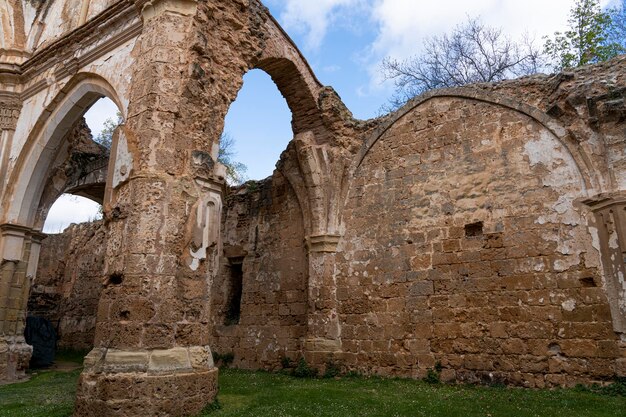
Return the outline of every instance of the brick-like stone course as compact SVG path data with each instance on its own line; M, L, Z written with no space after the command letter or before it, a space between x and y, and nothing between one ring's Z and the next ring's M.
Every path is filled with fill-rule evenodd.
M616 374L616 359L620 358L619 337L613 331L607 299L601 287L602 271L598 249L593 247L587 211L575 207L574 200L583 193L584 183L572 158L557 139L532 119L501 107L469 99L434 98L410 112L392 126L372 148L357 171L345 211L346 235L338 253L337 278L342 325L343 361L365 371L391 375L422 376L439 361L450 378L470 381L491 380L536 387L609 379ZM468 227L479 223L482 230L467 237Z
M370 148L354 171L342 216L345 229L335 253L328 254L334 265L323 279L329 284L311 293L307 251L307 217L292 181L284 174L293 175L295 152L290 144L272 178L232 189L226 194L222 222L220 270L211 283L211 323L204 336L216 353L234 353L234 367L276 369L284 356L294 359L304 355L319 367L331 357L346 368L374 374L422 377L440 362L444 381L497 382L534 387L572 385L579 382L602 381L624 373L624 344L615 328L614 299L606 285L602 254L593 239L598 222L587 206L579 203L588 184L565 142L536 120L508 106L489 103L470 97L431 97L399 117ZM116 327L146 346L162 350L174 339L196 337L179 322L175 333L153 322L156 310L139 295L125 301L99 304L102 314L129 318ZM310 318L317 311L335 309L340 333L338 342L321 338L312 345L333 347L308 355L307 341L324 329ZM227 318L232 289L232 266L242 264L241 314L236 323ZM173 262L135 253L131 266L139 272L153 269L165 272L175 269ZM184 290L192 298L204 291L190 280ZM174 304L166 311L174 317L182 311ZM614 132L613 121L601 126L604 132ZM139 192L134 198L139 202L152 198ZM511 82L493 88L510 89Z
M441 363L443 380L496 381L536 387L602 380L625 375L626 289L626 159L624 134L626 57L558 74L426 92L390 115L368 121L356 121L336 93L319 82L296 47L259 0L138 0L109 4L100 14L60 15L64 2L54 2L36 19L46 29L29 38L30 51L10 33L5 40L17 48L10 62L1 62L10 76L0 83L1 102L11 104L11 117L4 120L0 174L9 180L1 186L0 219L0 379L14 378L14 371L28 356L20 336L29 284L38 256L38 240L47 209L67 180L63 167L69 131L95 99L106 94L120 105L126 121L115 134L104 208L106 243L92 354L79 383L76 415L192 415L214 398L216 372L210 359L212 344L219 353L235 353L235 366L276 368L282 356L303 356L315 367L332 358L346 368L385 375L420 377ZM243 75L254 67L270 74L292 110L294 135L270 180L226 193L223 166L216 161L224 119L243 82ZM235 303L241 278L241 314ZM122 372L129 360L136 371ZM136 383L145 390L125 392Z
M301 350L301 340L305 336L307 319L307 268L302 215L295 195L288 182L279 173L269 179L233 189L227 197L223 218L223 242L225 255L212 289L213 333L211 347L220 354L234 353L234 366L250 369L276 369L283 357L297 359ZM231 277L229 263L234 261L243 262L243 288L239 323L227 323L226 313Z
M49 319L58 331L58 348L63 349L88 350L93 347L97 308L102 287L106 236L102 221L72 225L60 234L49 235L42 243L37 275L32 287L28 305L28 314Z

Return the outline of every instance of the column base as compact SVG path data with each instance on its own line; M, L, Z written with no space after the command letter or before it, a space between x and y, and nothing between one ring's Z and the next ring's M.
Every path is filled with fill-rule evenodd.
M17 382L21 380L27 379L26 371L29 365L30 359L32 355L32 346L27 345L23 336L0 336L0 383L4 383Z
M95 348L85 359L85 368L79 379L74 417L94 417L193 416L199 414L206 406L214 401L217 394L218 369L214 367L209 347L193 347L164 350L123 351L112 349Z

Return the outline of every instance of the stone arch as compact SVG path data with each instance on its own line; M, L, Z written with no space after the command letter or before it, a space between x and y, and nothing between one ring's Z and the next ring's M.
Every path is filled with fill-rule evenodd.
M8 193L11 197L6 200L6 206L2 208L6 214L5 223L17 224L28 227L32 227L35 221L40 198L46 183L45 179L52 164L63 144L63 139L67 131L72 128L93 103L104 96L109 97L124 114L124 109L117 93L110 83L100 76L89 73L79 73L70 80L43 112L33 127L19 156L9 181L10 187Z
M316 135L318 143L324 139L321 113L318 106L318 99L323 87L306 60L298 49L293 41L278 24L268 12L264 30L268 37L262 54L259 60L253 64L253 68L261 69L269 74L286 100L293 116L293 124L294 136L302 132L313 131Z
M513 110L529 117L541 125L553 135L572 157L584 183L584 191L591 194L593 190L601 190L602 186L598 174L595 170L589 157L577 144L566 129L543 112L537 108L514 100L507 97L465 87L438 89L421 95L411 100L403 107L391 115L389 119L373 132L365 141L355 158L350 169L351 176L354 174L372 148L396 122L407 115L412 111L428 101L437 98L457 98L480 101Z
M247 59L241 77L249 70L258 69L268 74L286 101L292 114L292 124L293 138L277 167L288 180L292 188L296 193L305 221L306 235L325 235L328 228L328 211L332 209L333 202L329 202L328 187L323 187L329 175L342 177L344 172L330 172L330 168L339 157L330 155L339 151L332 146L333 136L329 121L323 110L322 100L333 93L319 81L309 64L290 37L280 26L266 8L261 7L262 22L255 32L263 34L259 54Z
M89 199L98 204L103 205L109 162L109 151L101 145L94 142L88 134L88 126L84 120L79 120L72 130L68 132L62 140L61 149L50 167L38 206L33 226L34 230L42 230L51 208L63 194L71 194Z
M305 142L309 146L313 146L318 136L314 133L321 128L321 120L317 107L316 102L311 95L305 81L296 64L287 58L265 58L250 70L258 69L270 76L274 84L285 100L292 116L292 137L277 164L277 168L286 179L296 195L304 221L306 236L310 235L312 230L311 219L311 204L308 193L313 189L319 191L310 185L311 169L303 164L299 157L300 142Z
M445 320L438 310L440 296L462 297L465 291L471 295L508 291L511 287L502 284L528 273L546 280L568 276L579 269L599 280L598 239L590 232L588 215L572 204L586 193L585 167L563 140L568 136L558 137L559 128L531 111L520 111L507 104L449 94L430 100L417 100L390 118L381 130L370 136L353 165L354 179L344 214L346 230L335 270L338 290L348 288L349 295L339 302L343 346L352 346L350 323L359 323L354 314L371 315L375 310L390 312L386 291L400 294L393 317L403 317L394 324L414 323L416 330ZM493 306L487 301L480 307L476 306L449 316L452 324L462 315L465 322L497 322L502 316L482 314ZM436 360L449 354L453 356L470 352L432 342L440 336L429 333L418 336L431 340L431 351ZM395 337L407 343L416 333L408 324L406 333ZM533 263L545 256L551 258L548 269ZM364 281L370 286L360 297L356 290ZM516 297L512 304L522 306L526 302ZM372 370L376 356L372 355L367 368ZM517 258L529 263L527 267L519 267ZM528 283L524 289L535 289L535 283ZM425 325L421 320L411 321L416 316L425 317ZM367 308L353 302L360 298ZM526 319L517 314L516 320L521 323ZM494 238L503 244L490 245ZM499 267L505 264L514 265L509 269ZM523 306L525 312L534 306ZM373 329L371 339L378 337Z
M280 56L272 56L279 53L275 48L264 52L264 57L254 64L250 70L257 69L262 71L269 75L278 90L285 100L292 115L292 129L293 137L287 150L290 154L293 147L291 143L297 141L301 137L306 136L311 145L320 141L326 136L320 111L317 104L317 97L322 87L307 63L290 39L282 38L274 41L289 42L288 45L293 47L289 54L284 53ZM310 234L310 205L306 189L307 177L306 166L304 169L298 165L295 169L285 170L283 164L279 162L279 168L290 184L298 199L306 225L306 233ZM295 61L291 59L295 57Z
M303 75L295 63L287 58L266 58L259 62L255 67L269 74L283 96L286 100L292 113L292 126L295 134L306 131L313 130L317 130L320 126L321 118L317 106L317 101L308 87Z

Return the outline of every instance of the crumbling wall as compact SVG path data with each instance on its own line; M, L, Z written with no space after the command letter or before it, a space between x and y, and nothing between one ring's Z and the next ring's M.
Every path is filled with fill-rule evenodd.
M607 287L607 255L601 247L618 243L621 235L606 243L613 229L601 230L598 210L609 210L596 195L619 195L623 190L623 101L602 80L611 70L606 66L599 75L585 68L555 85L555 77L538 77L425 96L401 111L371 123L380 127L360 136L361 151L350 149L354 157L336 251L328 249L332 275L322 290L336 294L340 349L313 357L321 364L329 357L348 368L375 374L421 377L440 363L444 380L501 382L532 387L555 386L610 379L624 374L625 350L615 318L623 296ZM272 177L229 190L225 196L221 230L220 270L211 284L211 343L214 352L234 355L234 366L251 369L275 369L283 357L295 358L306 355L305 341L312 336L311 318L326 300L308 300L311 288L305 219L307 211L294 187L307 188L297 180L303 149L291 144ZM62 344L69 333L72 347L92 334L103 259L101 226L93 232L76 225L67 236L45 242L33 306L63 306L48 313L61 324ZM527 90L529 106L522 101L522 89ZM336 200L342 195L327 184ZM61 258L68 264L52 266ZM549 100L540 97L554 90Z
M57 329L58 337L58 348L65 349L86 350L93 347L97 307L102 285L103 266L105 254L105 230L101 221L72 225L61 234L49 235L42 243L37 276L33 284L28 304L28 314L49 319Z
M277 172L273 176L263 181L250 183L231 190L226 198L222 224L224 252L219 273L212 286L212 313L214 329L212 349L220 354L234 354L234 365L243 368L253 369L264 368L269 369L277 367L283 357L295 358L299 356L301 340L306 330L307 296L307 263L302 215L297 199L289 184L281 174ZM229 306L233 301L233 271L239 264L243 273L240 317L229 313Z
M433 97L394 122L366 155L355 172L343 220L345 234L336 256L337 297L339 302L342 351L333 356L345 365L365 372L420 377L441 362L444 379L500 381L528 386L562 385L613 378L623 360L623 345L611 324L611 315L591 212L580 202L591 193L588 176L563 141L542 123L510 107L473 98ZM234 353L236 366L247 368L274 368L282 356L300 356L307 323L307 268L300 205L281 173L276 172L270 180L236 190L227 199L222 226L224 253L220 271L212 286L213 346L218 353ZM620 115L611 109L594 128L594 133L581 138L582 145L596 150L594 168L608 178L618 170L621 153L610 150L624 141ZM243 277L239 320L228 317L233 267L241 263ZM507 93L529 81L523 80L495 86L505 103L517 103ZM620 189L621 182L604 179L607 187ZM567 114L552 110L566 123Z
M344 216L346 234L337 254L337 290L342 331L342 360L351 367L381 374L421 377L440 362L444 380L497 381L528 386L568 385L581 381L612 378L615 374L615 361L621 356L618 336L613 331L609 306L603 286L600 253L588 224L590 212L574 202L587 194L581 170L566 147L546 127L526 115L506 107L464 98L436 97L421 104L395 122L371 148L356 171Z
M88 358L77 396L77 415L160 412L199 411L216 394L216 375L209 352L234 353L235 367L275 368L283 357L303 356L319 367L331 358L349 368L371 373L420 377L440 363L444 380L499 381L528 386L565 385L626 375L624 324L623 256L626 251L624 159L624 58L569 73L427 93L394 114L368 122L355 121L334 91L321 85L293 43L258 1L158 2L91 2L108 10L83 28L63 35L92 15L87 2L48 2L47 16L56 23L30 35L28 45L40 45L38 54L22 66L24 111L6 106L15 135L5 169L15 187L5 193L6 222L0 246L6 245L4 288L24 289L30 244L38 238L33 211L41 199L25 191L49 186L43 180L66 179L65 173L37 169L39 158L60 156L37 151L61 147L60 134L33 136L46 120L66 122L83 110L68 103L88 104L100 94L117 97L127 123L118 131L117 152L105 212L109 235L106 262L98 237L79 234L69 239L65 266L51 275L50 298L40 297L42 308L58 302L54 315L70 329L93 328L94 309L103 271L108 275L99 305L96 347ZM270 74L292 110L294 137L271 179L233 191L225 202L220 240L217 236L223 184L221 166L214 163L226 113L249 69L258 68ZM13 334L17 320L14 307L9 322ZM44 188L44 200L59 189ZM98 27L112 36L100 40ZM109 80L92 79L91 71Z
M61 38L90 20L94 19L98 15L119 1L120 0L91 0L86 2L78 0L48 0L39 2L24 2L26 11L24 23L30 30L26 32L29 35L28 46L32 48L42 48Z

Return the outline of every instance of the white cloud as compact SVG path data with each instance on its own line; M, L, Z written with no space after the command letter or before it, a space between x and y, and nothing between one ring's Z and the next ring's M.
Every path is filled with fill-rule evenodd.
M100 217L99 211L100 205L88 199L82 197L64 194L54 203L49 212L43 230L44 233L60 233L68 226L73 223L80 223L90 221Z
M91 130L94 138L97 137L102 130L105 121L109 118L116 120L118 109L114 102L107 98L104 98L99 100L86 112L85 117L87 124Z
M328 28L337 21L337 17L344 13L347 15L364 6L369 2L365 0L282 0L284 9L281 15L281 23L287 30L297 32L305 35L306 49L316 50L321 46L326 35Z
M569 11L573 4L574 0L474 0L296 0L266 0L282 8L280 23L290 32L305 36L305 50L316 51L323 45L328 29L337 26L369 29L376 33L374 42L358 53L356 59L367 68L370 74L370 84L362 88L360 94L377 95L383 90L390 90L389 84L384 84L380 72L380 62L387 56L403 59L420 52L421 45L426 37L448 32L466 20L467 16L480 18L487 26L500 27L513 39L521 39L526 33L540 45L544 36L566 28ZM620 5L622 0L599 0L603 7Z
M322 68L323 71L327 73L333 73L341 70L341 66L337 65L330 65Z
M375 41L370 47L366 58L370 67L371 81L370 89L379 89L382 81L379 68L381 60L386 56L402 59L419 53L423 40L427 37L448 32L455 26L464 22L468 16L473 17L479 16L483 22L489 26L502 28L504 32L513 39L520 39L526 33L535 38L538 44L542 43L542 36L550 35L556 31L566 28L569 12L574 0L526 0L522 2L514 0L453 0L441 1L419 0L375 0L371 10L371 19L378 25L378 33ZM601 6L613 5L617 0L601 0Z

